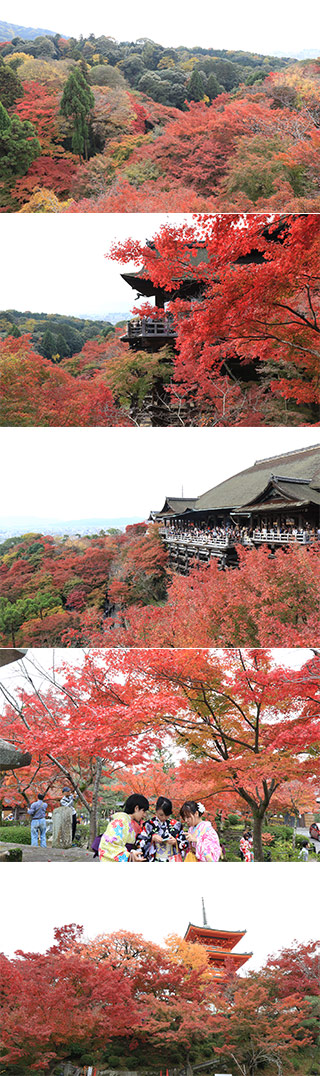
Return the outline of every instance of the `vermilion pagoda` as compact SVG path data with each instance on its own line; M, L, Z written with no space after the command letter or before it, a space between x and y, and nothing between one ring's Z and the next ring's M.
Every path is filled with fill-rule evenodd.
M229 931L212 929L208 926L204 904L202 900L203 914L203 926L199 926L189 923L187 930L184 937L187 942L203 945L206 949L209 956L209 963L215 966L217 977L222 977L226 972L227 967L230 966L236 971L251 958L252 953L234 953L233 949L245 935L246 931Z

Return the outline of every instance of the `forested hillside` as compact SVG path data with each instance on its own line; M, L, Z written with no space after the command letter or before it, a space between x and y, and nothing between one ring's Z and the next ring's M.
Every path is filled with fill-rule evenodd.
M0 205L5 211L40 212L129 212L283 208L293 210L320 209L319 172L319 110L320 61L314 59L297 62L291 59L212 49L165 48L145 38L133 43L119 43L109 37L69 39L56 35L26 40L18 38L0 43ZM81 98L81 119L76 105Z
M122 600L126 606L134 602L142 605L150 601L156 602L165 599L167 554L156 526L151 526L148 532L145 523L127 526L125 533L105 533L78 538L60 538L38 534L29 534L8 539L0 545L0 637L15 645L18 639L34 637L35 645L51 645L50 640L59 645L66 630L79 630L83 610L88 610L96 625L101 625L105 614L111 614L115 604Z
M114 334L114 327L110 322L72 317L56 314L35 313L30 311L22 312L15 310L0 311L0 341L10 336L17 339L26 334L29 338L31 348L37 353L45 358L55 361L70 357L81 350L89 339L104 338L110 333Z
M312 646L317 633L320 592L320 559L316 548L293 547L271 558L267 546L257 551L238 548L239 568L220 571L217 562L194 566L187 577L169 572L167 552L156 525L137 524L127 527L125 534L102 534L79 538L54 538L50 535L30 534L8 539L0 545L0 643L5 646L103 646L192 647L249 645L254 646Z

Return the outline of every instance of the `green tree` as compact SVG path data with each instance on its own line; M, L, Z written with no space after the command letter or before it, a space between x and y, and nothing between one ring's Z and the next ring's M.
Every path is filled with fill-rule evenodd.
M5 109L13 107L15 105L17 98L23 95L23 87L20 80L10 66L5 65L1 59L0 61L0 101Z
M63 116L71 121L72 125L72 146L74 153L79 155L80 164L83 158L88 159L89 127L90 113L94 106L94 96L83 72L77 68L71 72L65 86L62 97L60 109Z
M131 86L137 86L140 79L146 71L145 65L140 55L136 53L132 53L120 62L119 66L125 77Z
M17 338L21 337L21 332L17 325L13 324L9 327L7 334L6 333L7 337L12 337Z
M198 102L202 100L206 91L206 87L204 79L196 67L195 67L189 80L186 87L186 95L188 100Z
M15 114L10 118L6 110L0 102L0 183L2 187L2 199L0 204L6 205L11 184L15 177L25 175L33 161L41 154L41 149L32 124L28 121L21 121Z
M62 333L59 333L57 337L56 346L57 352L59 355L60 359L70 356L70 349Z
M205 94L209 97L210 101L214 100L223 90L223 88L219 83L214 73L211 73L208 78L205 89Z
M11 123L10 118L5 108L0 101L0 139L10 128Z
M43 357L48 359L52 361L53 357L57 354L58 349L57 344L57 339L49 329L47 329L43 337L39 350Z

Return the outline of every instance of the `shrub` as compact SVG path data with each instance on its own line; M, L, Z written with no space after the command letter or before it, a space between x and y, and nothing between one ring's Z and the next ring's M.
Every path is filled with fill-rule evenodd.
M79 847L83 847L88 845L89 832L89 827L82 823L78 823L77 826L75 840L75 844L79 846Z
M0 830L0 841L9 843L30 844L31 842L31 832L30 825L20 825L6 824L7 823L1 825Z
M14 861L22 861L22 849L21 849L15 848L17 849L12 849L7 851L6 856L6 860L11 862Z

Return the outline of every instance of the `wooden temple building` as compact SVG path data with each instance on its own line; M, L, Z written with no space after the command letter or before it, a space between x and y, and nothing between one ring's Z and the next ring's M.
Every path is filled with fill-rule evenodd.
M184 936L185 941L192 943L196 943L204 946L208 954L210 964L215 968L217 978L221 978L227 973L229 969L236 971L248 961L251 957L253 953L236 953L233 951L237 944L242 940L245 935L246 931L227 931L214 929L208 926L206 914L203 900L202 899L203 919L203 925L199 926L189 923L188 927Z
M293 542L308 545L319 537L320 512L320 444L277 456L257 461L252 466L233 476L197 497L185 498L167 496L160 511L151 513L151 518L161 524L163 537L169 550L171 562L180 570L187 571L191 560L207 561L212 557L217 557L222 565L237 563L236 545L240 542L248 547L266 544L273 550L280 545L288 546Z
M134 350L156 351L168 344L174 349L176 335L172 315L166 311L166 304L178 299L200 302L205 292L206 284L206 266L208 262L208 254L204 243L199 242L198 247L190 243L190 252L185 261L184 279L172 279L172 289L168 290L154 284L145 265L135 271L121 274L122 278L136 293L135 299L153 299L158 310L163 310L163 315L156 318L137 316L128 321L126 333L120 338ZM244 382L257 377L258 360L242 365L236 357L232 362L229 356L228 365ZM288 227L284 219L275 226L266 228L263 234L265 238L283 242ZM257 249L253 249L248 254L240 256L235 262L236 266L264 263L264 253ZM151 241L145 244L152 250L156 250L155 244Z
M164 312L157 319L136 317L127 322L127 333L120 338L134 350L156 351L168 344L174 347L175 333L172 315L166 312L166 303L170 302L177 298L200 300L203 293L204 287L204 280L198 279L192 274L192 269L188 269L184 281L173 282L173 289L169 291L155 285L143 266L139 271L121 274L122 278L136 293L136 300L142 298L153 299L156 307ZM207 253L204 246L201 246L193 259L196 272L201 264L205 265L207 261ZM154 243L147 244L154 249Z

